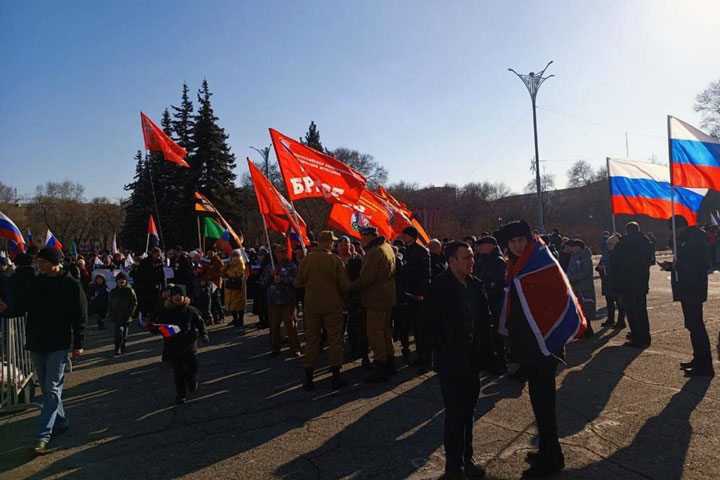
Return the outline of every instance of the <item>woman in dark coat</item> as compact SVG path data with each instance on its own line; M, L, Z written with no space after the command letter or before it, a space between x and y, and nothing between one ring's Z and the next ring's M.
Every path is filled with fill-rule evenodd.
M606 245L607 249L603 254L596 269L600 274L601 282L602 294L605 298L607 307L607 320L601 325L604 327L613 327L617 329L622 329L626 327L625 316L624 309L620 300L620 296L613 284L611 273L612 269L611 265L612 257L614 254L614 248L620 239L619 234L614 234L607 239ZM617 324L615 321L615 316L616 306L618 311Z
M197 339L199 334L205 343L209 342L204 322L196 308L190 306L190 300L186 295L186 288L182 285L176 285L171 288L170 299L165 301L164 305L157 318L157 323L148 325L149 332L160 333L165 337L163 349L162 360L171 363L173 368L176 391L176 403L181 404L185 402L186 391L194 393L198 387L197 373L198 369L197 358Z
M107 286L105 277L99 274L94 277L94 281L90 286L88 292L88 313L92 321L93 317L96 321L99 329L105 329L104 320L107 315L108 309L109 290Z

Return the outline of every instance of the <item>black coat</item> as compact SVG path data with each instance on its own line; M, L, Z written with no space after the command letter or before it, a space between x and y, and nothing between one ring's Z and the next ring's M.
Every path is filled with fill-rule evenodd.
M676 282L676 274L672 272L671 279L673 301L703 302L707 300L708 282L707 272L710 266L708 254L708 237L704 230L695 226L686 229L677 239L677 262L675 268L678 278Z
M616 246L611 261L611 272L613 288L621 295L646 295L649 290L649 269L653 262L653 248L647 237L642 232L634 232L623 236Z
M504 291L505 279L507 271L507 263L497 250L496 252L489 254L480 254L476 257L474 269L474 275L478 277L482 282L488 298L490 309L493 315L493 319L499 318L500 313L504 296Z
M490 311L481 281L474 276L470 276L465 287L457 280L449 268L433 282L423 303L422 311L426 324L430 326L433 347L436 357L437 371L442 375L449 375L470 371L479 372L484 358L488 354L487 345L490 339ZM471 294L477 299L479 308L475 318L469 318L462 305L462 288L469 288ZM472 342L467 341L472 333Z
M10 278L10 285L12 297L12 312L7 316L23 316L28 309L31 300L32 286L38 274L36 268L32 265L17 267L14 274Z
M29 293L29 303L27 304L26 345L27 350L38 352L49 352L63 350L83 348L84 334L87 321L87 301L85 293L79 282L71 276L63 269L60 274L55 276L38 276L33 278Z
M416 242L407 246L403 255L404 265L401 275L401 287L403 292L421 296L425 295L430 285L431 270L430 263L430 252L424 247Z
M446 261L442 255L430 253L431 269L431 282L433 281L448 268Z
M192 265L189 259L183 255L179 255L171 259L171 266L174 272L174 277L172 283L185 285L189 289L192 285Z
M171 337L164 339L162 360L166 362L172 361L181 357L184 353L188 352L197 353L197 342L198 334L202 336L206 335L205 324L196 308L189 306L189 301L180 306L176 306L170 301L166 301L159 313L157 317L154 321L161 324L177 325L180 329L179 333ZM158 329L159 325L154 324L149 330L153 333L159 333Z
M133 286L138 298L138 309L145 314L149 313L158 301L165 285L165 279L163 267L163 263L159 260L155 261L149 256L141 261L137 269L133 274L134 284Z

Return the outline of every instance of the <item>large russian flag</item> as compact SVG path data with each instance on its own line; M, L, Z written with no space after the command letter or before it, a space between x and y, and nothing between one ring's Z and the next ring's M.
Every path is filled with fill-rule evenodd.
M626 159L613 159L608 159L608 168L610 184L613 214L645 215L655 218L667 219L672 216L670 173L668 167L644 162L638 162ZM697 224L697 214L703 199L707 192L708 188L693 188L675 187L675 214L681 215L687 219L689 224Z
M6 239L11 242L15 242L17 250L21 253L24 251L24 241L21 233L17 226L13 223L11 219L1 212L0 213L0 237Z
M672 184L676 186L720 190L720 140L713 138L688 124L672 116L668 116L668 125L670 141L671 157Z

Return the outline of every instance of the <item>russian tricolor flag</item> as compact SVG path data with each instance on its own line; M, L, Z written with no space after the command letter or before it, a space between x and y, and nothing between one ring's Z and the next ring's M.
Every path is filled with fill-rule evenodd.
M5 238L10 242L15 242L17 245L17 249L20 253L24 252L24 241L20 231L10 218L1 212L0 213L0 237Z
M163 324L158 327L158 329L164 338L169 338L178 334L181 330L179 326L170 324Z
M653 218L667 219L672 216L670 173L668 167L644 162L638 162L626 159L608 159L608 168L610 184L613 214L646 215ZM681 215L687 219L689 224L693 225L697 223L697 213L708 189L704 188L685 188L676 186L674 190L675 214Z
M48 229L46 237L46 242L45 247L48 248L55 248L58 250L62 250L63 247L60 241L54 236L52 232Z
M672 116L668 116L668 128L671 158L672 184L676 186L720 190L720 140L713 138L688 124Z

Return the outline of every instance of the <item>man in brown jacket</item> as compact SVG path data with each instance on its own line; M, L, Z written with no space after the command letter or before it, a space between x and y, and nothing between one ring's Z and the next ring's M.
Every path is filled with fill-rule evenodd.
M352 282L351 289L361 291L361 303L366 308L367 330L368 341L373 352L376 370L363 380L367 383L374 383L386 381L388 376L395 373L394 356L394 349L391 331L391 314L396 303L395 264L395 255L391 247L387 242L384 236L378 236L377 227L365 227L360 232L362 241L366 248L365 259L358 279Z
M294 288L305 288L304 307L304 324L306 344L304 360L305 376L303 387L308 391L314 389L313 373L321 346L321 325L327 331L328 359L332 373L332 389L339 389L348 383L339 375L343 357L343 319L342 314L344 303L343 294L349 290L350 282L343 263L339 257L331 252L334 243L337 239L331 231L321 231L318 235L318 246L301 261L294 282Z

